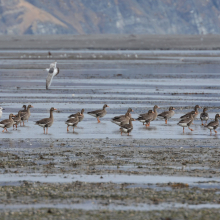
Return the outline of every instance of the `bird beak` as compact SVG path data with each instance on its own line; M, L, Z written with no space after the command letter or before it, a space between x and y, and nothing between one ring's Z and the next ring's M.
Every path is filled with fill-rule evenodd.
M16 117L16 115L13 115L13 117Z
M159 106L158 108L160 108Z
M107 107L109 107L108 104Z
M135 118L134 121L136 121Z
M155 113L153 110L152 113Z
M31 108L34 108L32 105Z
M133 109L132 112L134 112Z
M175 110L175 108L172 109Z
M199 108L201 108L200 105Z
M54 110L57 110L55 107Z

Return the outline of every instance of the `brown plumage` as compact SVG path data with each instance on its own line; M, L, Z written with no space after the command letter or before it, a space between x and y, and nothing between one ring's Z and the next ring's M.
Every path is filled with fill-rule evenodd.
M206 125L209 118L209 116L207 112L205 111L209 110L205 107L203 110L204 111L200 114L200 118L202 122L202 126L203 125L203 121L206 121L205 125Z
M162 112L162 113L158 115L158 118L165 119L165 124L167 124L168 119L169 119L174 116L175 112L172 110L175 110L175 108L171 106L169 109L169 111Z
M43 127L44 131L44 135L45 133L45 128L47 128L46 134L48 134L48 127L51 127L54 121L53 112L53 111L58 110L53 107L50 109L50 116L49 118L45 118L38 121L36 121L35 125L39 125L39 126Z
M68 118L75 118L77 115L79 119L79 123L80 122L84 119L84 115L83 112L84 114L84 109L82 109L81 112L80 116L78 113L70 115Z
M22 110L19 111L17 116L13 118L14 122L13 127L13 129L15 125L16 126L16 130L17 130L17 126L20 122L21 124L21 116Z
M190 126L193 122L194 118L194 114L197 114L195 113L197 112L193 111L190 116L191 117L185 118L179 121L178 125L182 127L183 127L183 134L184 132L184 127L188 127L192 132L194 130L190 128Z
M69 130L69 126L72 126L73 127L73 131L74 133L74 128L78 126L77 125L79 122L79 118L81 115L81 113L79 112L77 113L76 113L74 118L71 118L66 121L65 124L67 124L67 133Z
M220 116L219 114L216 114L215 119L215 121L210 122L206 127L211 130L210 131L211 134L213 129L216 134L218 132L216 130L219 125L219 120L218 120Z
M15 117L15 115L11 114L9 115L9 119L6 119L0 122L0 127L4 128L2 132L4 132L6 130L7 132L7 128L9 128L13 126L14 122L12 118L13 117Z
M199 105L197 105L194 107L194 111L189 112L186 114L180 117L182 119L191 117L191 114L193 114L194 119L197 117L199 112L198 109L201 108Z
M133 130L133 126L132 121L135 121L135 119L131 118L130 117L129 124L122 125L120 129L121 133L122 136L122 133L128 133L128 137L129 135L129 133Z
M22 112L21 113L20 117L21 115L21 121L23 122L23 126L24 126L24 122L26 119L28 123L28 120L31 114L30 112L30 108L35 108L31 105L28 105L27 110Z
M104 117L106 115L107 111L106 112L106 107L109 107L106 103L103 107L103 109L92 111L87 113L90 115L97 118L98 123L100 123L100 122L99 118Z
M139 116L136 120L137 120L143 123L143 125L146 124L146 127L150 126L150 123L153 119L155 115L153 111L151 110L149 110L148 113L143 114Z

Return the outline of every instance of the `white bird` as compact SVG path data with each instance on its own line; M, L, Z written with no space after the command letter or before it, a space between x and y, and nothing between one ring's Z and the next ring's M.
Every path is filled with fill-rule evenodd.
M48 73L48 75L46 81L46 89L48 90L51 84L53 77L59 74L59 68L56 67L57 62L52 63L50 64L50 68L46 68L46 70Z
M2 116L2 110L6 110L4 108L0 107L0 119Z

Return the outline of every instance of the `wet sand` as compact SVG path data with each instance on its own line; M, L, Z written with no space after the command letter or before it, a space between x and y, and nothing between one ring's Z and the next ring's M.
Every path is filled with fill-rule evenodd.
M102 219L107 217L112 219L136 219L173 219L197 219L201 216L205 219L215 219L220 215L219 198L220 189L219 184L219 135L211 134L197 118L192 126L195 131L186 130L185 134L177 124L181 115L192 110L196 104L209 107L210 122L219 111L219 67L220 53L216 51L82 51L53 50L50 59L45 51L28 50L12 51L0 51L0 105L5 108L2 119L7 118L9 113L17 113L23 104L33 104L30 120L16 130L9 129L9 132L0 134L0 211L0 219L23 219L32 216L36 219L51 218ZM176 115L165 125L164 121L157 119L148 129L139 122L135 122L131 136L121 135L118 126L109 121L114 116L124 114L129 107L134 108L133 118L152 108L156 104L160 106L159 113L169 108L172 104L176 109ZM67 133L65 121L69 115L84 108L86 112L100 108L104 103L108 104L107 114L98 125L96 119L86 114L84 119L73 132ZM48 134L44 136L42 128L34 125L35 121L49 116L49 109L53 106L59 110L54 114L55 121ZM58 61L61 72L53 81L50 90L45 90L45 81L47 74L44 70L54 60Z

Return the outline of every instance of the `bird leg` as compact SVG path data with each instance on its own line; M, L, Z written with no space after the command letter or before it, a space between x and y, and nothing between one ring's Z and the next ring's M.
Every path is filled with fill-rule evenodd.
M212 134L212 130L210 128L210 136Z
M165 121L165 124L167 124L167 118Z
M69 126L67 126L67 133L69 130Z
M46 129L46 134L48 134L48 126Z
M98 117L97 118L98 123L100 123L100 121Z
M217 131L215 130L214 131L217 135Z
M203 122L202 120L202 125L204 125Z
M121 132L121 137L122 135L122 130Z
M194 130L189 127L188 128L192 131Z
M16 125L16 131L17 129L17 123Z
M43 128L44 130L44 135L45 133L45 127Z
M183 134L184 132L184 126L183 128Z
M127 136L131 136L129 134L129 132Z
M73 134L74 132L74 126L73 128Z
M7 128L4 128L2 132L5 132L3 131Z
M24 120L23 122L23 127L24 125Z

